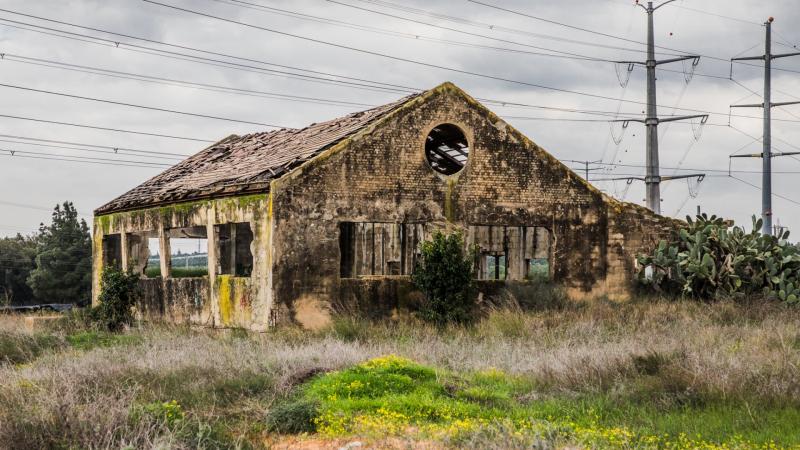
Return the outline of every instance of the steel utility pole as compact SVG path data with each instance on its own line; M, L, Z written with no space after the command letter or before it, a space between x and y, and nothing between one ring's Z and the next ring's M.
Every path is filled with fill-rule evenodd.
M576 163L580 163L584 167L580 169L574 167L574 170L583 170L585 174L585 180L589 182L589 176L591 171L602 170L602 168L598 167L588 167L591 165L597 164L601 162L600 160L592 161L573 161Z
M646 206L657 214L661 214L660 182L670 180L696 177L701 178L704 174L697 174L662 177L660 175L658 139L658 123L663 122L700 118L704 123L709 115L694 115L659 119L657 115L656 86L656 69L658 65L688 60L692 60L693 67L699 64L700 56L696 55L690 55L662 60L655 60L654 17L654 12L661 7L676 0L668 0L654 7L652 1L647 1L647 7L640 4L637 0L636 4L644 9L648 15L647 58L646 62L636 61L617 61L621 63L642 65L646 67L647 75L647 110L645 119L625 119L620 122L628 122L632 121L644 123L646 127L646 175L644 179L646 186Z
M800 55L800 52L777 54L771 54L771 25L775 18L771 17L764 23L766 31L765 54L760 56L731 58L731 74L733 61L754 60L764 60L764 82L763 103L759 104L731 105L731 108L741 108L756 107L763 108L763 150L761 154L749 155L734 155L730 157L762 157L762 217L763 221L762 234L769 235L773 234L772 220L771 161L772 157L794 154L800 154L800 152L792 152L773 154L771 150L771 107L782 106L796 104L800 104L800 101L779 102L771 103L771 60L780 58Z

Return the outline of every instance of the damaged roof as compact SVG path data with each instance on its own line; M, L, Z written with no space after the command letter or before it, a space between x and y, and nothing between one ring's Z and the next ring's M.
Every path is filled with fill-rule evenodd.
M170 203L213 197L268 191L270 181L280 177L344 139L358 132L420 94L415 94L391 103L324 122L310 125L302 129L283 129L240 136L232 135L208 147L95 210L97 215Z

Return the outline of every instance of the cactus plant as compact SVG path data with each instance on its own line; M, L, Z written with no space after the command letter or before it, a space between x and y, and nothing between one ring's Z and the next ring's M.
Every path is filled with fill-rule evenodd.
M638 280L653 290L704 299L741 295L761 295L791 304L800 303L800 249L787 241L789 234L787 230L779 236L764 236L759 233L763 222L753 216L753 229L749 232L738 226L731 227L728 222L716 216L703 214L693 219L687 216L687 224L671 242L661 241L651 254L638 256L639 269Z

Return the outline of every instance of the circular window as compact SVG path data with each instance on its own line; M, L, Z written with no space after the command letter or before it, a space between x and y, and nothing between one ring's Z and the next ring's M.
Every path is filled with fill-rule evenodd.
M460 171L464 166L468 158L469 152L469 148L467 140L461 129L452 124L442 124L433 128L426 138L425 149L426 158L431 167L435 170L446 175L451 175Z

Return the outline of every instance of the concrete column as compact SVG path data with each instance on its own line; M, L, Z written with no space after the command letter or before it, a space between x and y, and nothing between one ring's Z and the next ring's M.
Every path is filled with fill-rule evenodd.
M102 272L103 265L102 238L103 234L100 222L96 217L93 226L92 252L93 256L92 269L92 307L98 306L99 302L98 299L100 291L100 279Z
M219 326L221 322L219 307L219 301L217 293L216 282L218 262L218 243L219 239L215 226L215 207L212 206L207 209L206 223L207 239L208 266L209 298L207 299L210 303L210 308L213 322L211 326Z
M159 229L159 243L160 263L160 267L162 279L170 278L171 268L171 254L169 238L166 230L162 224Z
M121 262L121 268L123 271L127 271L129 266L129 248L128 243L127 234L124 230L120 230L120 240L121 250L120 254Z

